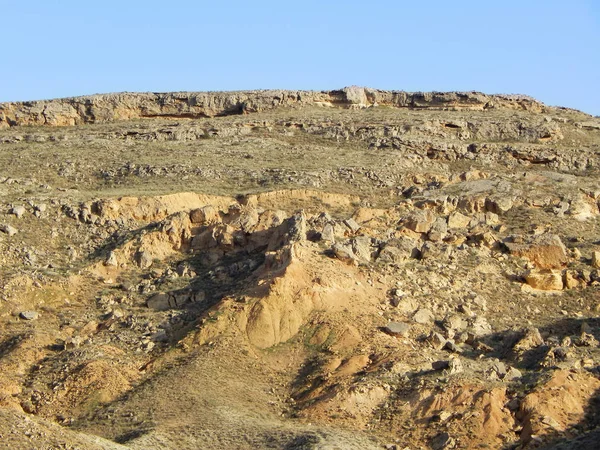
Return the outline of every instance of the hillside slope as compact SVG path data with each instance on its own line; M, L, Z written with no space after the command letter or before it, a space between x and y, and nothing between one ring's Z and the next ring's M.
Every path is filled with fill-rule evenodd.
M0 105L0 415L0 440L12 448L275 448L280 449L455 448L593 448L597 445L600 341L600 119L569 109L548 107L528 97L461 93L410 93L353 87L331 92L265 91L222 93L115 94Z

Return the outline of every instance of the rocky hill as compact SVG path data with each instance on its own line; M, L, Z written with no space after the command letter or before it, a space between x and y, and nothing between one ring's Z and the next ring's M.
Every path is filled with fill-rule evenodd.
M460 93L409 93L353 87L331 92L265 91L220 93L112 94L44 101L0 104L0 440L9 448L218 448L345 449L598 448L600 384L600 119L573 110L546 106L529 97Z

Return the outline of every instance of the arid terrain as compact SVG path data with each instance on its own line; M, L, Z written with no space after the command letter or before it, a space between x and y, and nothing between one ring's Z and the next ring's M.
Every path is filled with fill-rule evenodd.
M0 105L0 449L389 449L600 449L600 119L572 109L547 106L527 96L467 93L407 93L354 87L328 92L280 91L149 94L124 93Z

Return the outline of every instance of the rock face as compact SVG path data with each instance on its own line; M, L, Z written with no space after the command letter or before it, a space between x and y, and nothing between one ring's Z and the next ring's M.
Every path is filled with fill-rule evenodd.
M387 91L358 87L351 87L333 91L290 91L276 90L221 92L138 93L121 93L85 96L51 100L7 103L0 104L0 128L25 125L44 125L63 126L90 123L101 123L142 118L202 118L264 111L278 107L298 104L343 107L367 107L375 104L403 108L419 108L473 110L500 108L519 110L543 111L546 106L529 97L523 96L489 95L476 92L448 92L411 93L400 91Z

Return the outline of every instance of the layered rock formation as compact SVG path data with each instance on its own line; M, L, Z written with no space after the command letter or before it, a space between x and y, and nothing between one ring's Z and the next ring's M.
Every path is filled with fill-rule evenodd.
M133 93L117 93L38 101L7 103L0 104L0 127L31 125L45 125L62 126L109 122L142 118L199 118L241 114L264 111L283 106L312 105L335 107L365 107L376 105L404 108L420 108L462 110L482 110L496 108L541 112L547 107L528 96L514 95L488 95L477 92L419 92L387 91L356 87L348 87L341 90L327 91L295 91L273 90L226 92Z

